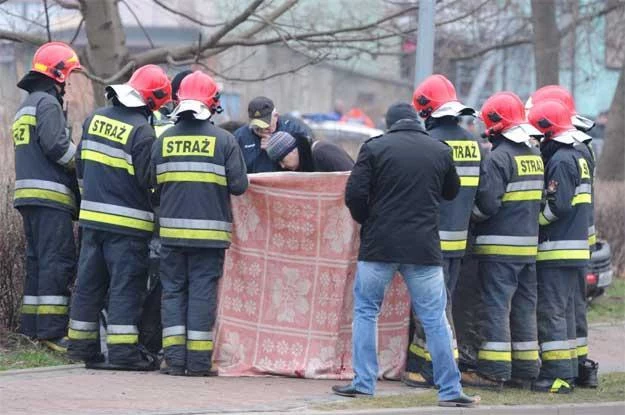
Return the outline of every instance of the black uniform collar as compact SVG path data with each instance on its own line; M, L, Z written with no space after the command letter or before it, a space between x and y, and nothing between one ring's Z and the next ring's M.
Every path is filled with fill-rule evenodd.
M440 118L432 117L428 117L425 121L426 130L430 130L436 127L445 125L452 126L458 125L459 121L459 117L450 116L438 117Z
M401 119L393 124L388 130L388 133L392 132L399 131L411 130L420 132L425 133L424 128L418 120L406 119Z
M540 145L541 154L544 162L548 162L558 150L564 147L570 147L570 145L551 140L543 140Z
M44 92L54 96L58 100L60 104L63 104L63 92L59 92L56 87L56 82L52 79L35 71L30 71L17 83L17 87L30 93L37 92Z

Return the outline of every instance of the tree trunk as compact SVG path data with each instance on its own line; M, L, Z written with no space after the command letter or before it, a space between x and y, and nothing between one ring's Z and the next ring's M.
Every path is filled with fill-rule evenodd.
M102 78L107 78L118 72L128 58L128 50L125 43L126 39L119 12L117 0L80 0L81 10L85 23L84 25L88 42L87 55L87 65L91 72ZM93 82L95 103L101 106L104 102L103 86Z
M606 128L605 140L598 166L598 178L606 180L617 180L621 181L625 180L625 62L621 72L616 90L611 105Z
M535 62L536 84L537 89L546 85L559 84L559 60L560 36L556 21L556 2L551 0L547 1L543 0L532 0L532 19L534 35L534 50Z

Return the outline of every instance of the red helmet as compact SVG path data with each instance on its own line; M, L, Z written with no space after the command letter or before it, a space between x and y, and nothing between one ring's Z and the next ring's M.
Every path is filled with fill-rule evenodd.
M459 102L454 85L444 76L439 74L435 74L428 77L416 88L413 94L413 105L422 118L427 118L431 116L438 117L449 115L455 116L463 114L468 115L474 112L471 108L466 107Z
M178 101L188 100L192 100L201 102L208 107L211 113L219 113L223 110L219 104L220 92L217 83L208 75L200 71L196 71L183 78L178 91Z
M487 134L491 135L497 133L499 133L512 127L526 123L525 110L522 102L518 96L512 92L504 91L495 94L488 98L483 105L481 111L481 117L487 129Z
M64 83L67 79L72 71L82 69L76 52L69 46L62 42L48 42L43 45L35 52L32 63L32 71L43 74L59 83Z
M529 111L528 117L531 124L544 133L545 137L549 139L575 129L571 121L571 114L569 108L561 101L552 99L542 101L535 103Z
M163 69L156 65L149 64L138 68L133 74L127 84L139 93L150 110L155 111L172 99L172 91L171 84L166 74Z
M579 115L578 116L573 97L567 89L559 85L549 85L540 88L526 101L526 110L530 110L534 104L547 100L557 100L562 102L570 112L571 116L571 120L574 126L582 131L586 131L590 129L594 126L594 121Z

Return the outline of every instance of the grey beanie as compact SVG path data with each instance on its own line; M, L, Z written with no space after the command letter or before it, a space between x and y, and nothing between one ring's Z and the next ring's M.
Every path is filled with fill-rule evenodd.
M286 132L282 131L278 131L271 136L267 145L266 151L270 159L275 162L279 162L287 155L292 151L297 148L297 141L293 136Z
M389 107L385 118L386 124L386 128L389 128L398 121L404 119L414 120L418 121L418 116L414 108L410 103L404 102L397 102Z

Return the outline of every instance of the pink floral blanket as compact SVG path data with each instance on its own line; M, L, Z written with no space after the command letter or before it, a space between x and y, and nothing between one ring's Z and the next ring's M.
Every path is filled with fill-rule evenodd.
M271 173L250 176L250 187L244 196L233 198L234 226L233 243L227 254L220 290L214 360L221 376L248 376L277 375L329 379L347 379L353 376L351 365L351 329L353 298L352 293L358 246L358 226L352 219L344 204L344 191L347 173ZM378 325L378 355L381 377L396 378L402 374L408 340L409 301L403 281L397 276L387 291Z

